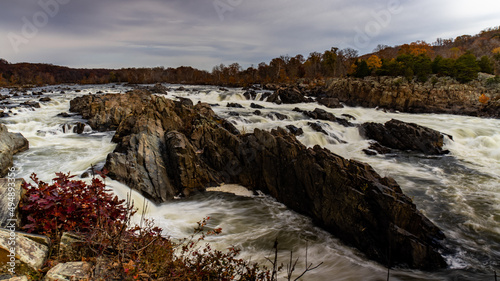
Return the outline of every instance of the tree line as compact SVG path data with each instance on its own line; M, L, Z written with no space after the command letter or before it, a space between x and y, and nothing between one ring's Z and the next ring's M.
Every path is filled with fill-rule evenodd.
M356 77L377 76L402 76L420 81L426 81L430 75L449 76L463 83L476 79L478 72L500 74L500 27L485 29L476 36L465 35L452 39L438 39L433 45L420 41L393 47L379 44L372 54L359 56L358 51L351 48L340 49L336 47L320 52L312 52L306 57L300 54L295 56L283 55L273 59L268 63L262 62L256 66L253 65L245 69L238 62L227 65L221 64L214 67L211 71L201 70L187 66L172 68L157 67L153 68L93 69L76 69L48 64L38 64L22 63L12 64L0 58L0 87L13 86L59 84L69 83L90 84L117 83L148 84L162 82L180 84L203 84L233 86L246 86L254 84L279 83L293 83L300 79L307 82L330 77L341 77L352 76Z

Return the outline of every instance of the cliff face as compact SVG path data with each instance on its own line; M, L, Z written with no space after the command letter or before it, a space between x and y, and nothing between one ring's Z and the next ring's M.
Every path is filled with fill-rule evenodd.
M331 79L322 91L316 91L318 97L335 98L349 106L376 107L410 113L442 113L500 118L500 89L488 88L478 81L467 84L459 84L443 78L438 79L436 83L429 81L425 83L406 83L403 78L384 77L376 78L369 77L364 79L351 78ZM491 98L486 104L479 102L479 98L483 94Z
M317 224L351 245L359 249L371 258L386 265L389 259L392 263L422 269L434 269L447 266L439 253L440 241L444 236L441 231L422 215L393 179L381 177L367 164L345 159L319 147L308 148L301 144L291 133L280 128L270 132L258 130L250 134L241 134L229 123L217 117L208 105L200 103L194 106L189 100L173 101L140 90L122 95L85 96L71 100L71 110L83 115L95 130L117 129L113 140L119 144L114 152L108 155L106 167L110 172L110 176L138 190L155 202L166 202L180 193L188 196L193 192L224 182L240 184L250 189L263 191L294 210L311 217Z

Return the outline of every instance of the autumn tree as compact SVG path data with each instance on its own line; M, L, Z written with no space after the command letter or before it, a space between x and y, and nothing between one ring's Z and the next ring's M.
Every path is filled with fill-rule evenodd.
M376 55L373 55L369 57L366 62L370 70L374 71L382 66L382 62L380 58Z
M432 46L424 41L417 41L409 44L405 44L400 47L399 55L403 54L418 56L423 54L429 56L430 58L433 54Z
M329 77L336 76L336 72L337 56L338 48L332 47L331 50L327 50L323 53L322 57L322 61L323 75Z
M304 64L305 69L306 73L306 76L310 78L319 78L321 74L321 66L322 54L318 52L313 52L311 53L310 53L308 58Z

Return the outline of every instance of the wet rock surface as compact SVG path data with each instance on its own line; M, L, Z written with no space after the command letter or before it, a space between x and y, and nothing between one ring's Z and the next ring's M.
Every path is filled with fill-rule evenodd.
M228 122L216 116L208 104L200 103L194 106L152 95L144 91L136 91L121 95L83 96L71 101L71 111L81 113L94 130L117 130L113 140L118 144L114 152L108 155L105 167L110 171L109 175L139 191L147 197L158 203L167 201L180 194L188 196L195 192L203 191L206 187L226 183L240 184L252 190L260 190L286 205L291 209L310 217L319 225L348 244L357 248L371 258L385 264L390 260L392 264L406 265L412 268L433 269L447 266L439 253L440 245L439 240L444 238L443 233L418 211L416 207L393 179L381 177L367 164L345 159L318 146L309 149L299 142L292 133L280 128L268 132L257 129L252 133L241 134Z
M399 150L420 152L429 155L440 155L450 153L446 150L443 150L444 138L443 134L435 130L412 123L408 123L393 119L383 124L370 122L363 124L359 127L360 133L363 137L375 140L381 145L390 148ZM385 151L378 146L373 146L377 152L383 152Z

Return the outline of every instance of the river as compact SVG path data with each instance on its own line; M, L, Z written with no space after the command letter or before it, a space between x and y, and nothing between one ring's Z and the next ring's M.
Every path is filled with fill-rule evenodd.
M500 120L451 115L388 113L374 109L354 108L329 109L314 103L287 105L279 105L257 100L246 100L240 87L221 90L217 87L205 86L165 85L171 89L168 93L169 98L183 97L211 104L218 115L232 121L241 132L251 132L256 128L268 130L280 126L292 125L303 128L304 134L297 138L306 146L320 145L344 157L370 163L380 175L393 177L422 212L444 231L447 237L445 244L449 250L443 253L448 263L447 269L432 273L403 269L391 269L390 280L493 280L494 271L500 274ZM210 216L209 226L223 228L222 234L208 240L221 249L233 246L241 248L243 258L268 264L265 258L272 255L272 248L275 238L279 241L279 258L284 264L288 261L290 253L300 258L297 272L303 270L306 253L309 264L323 263L318 269L307 273L303 280L387 280L387 270L384 266L368 260L356 250L344 245L328 233L314 226L311 220L288 209L268 196L253 194L238 186L226 185L196 196L155 206L134 192L133 196L136 207L148 206L148 215L173 238L188 237L197 221ZM62 128L65 123L70 127L77 122L85 122L79 116L65 117L56 116L62 112L68 112L70 100L77 96L92 93L117 93L127 91L131 87L116 85L47 86L36 90L53 99L34 110L26 108L13 108L11 116L0 119L13 132L20 132L30 141L30 149L15 156L14 161L19 177L27 178L35 171L41 179L47 181L54 177L54 172L69 172L79 176L92 165L102 164L115 145L110 142L114 132L94 132L87 126L83 135ZM355 117L352 123L376 122L383 123L393 118L426 126L453 136L453 140L445 139L445 148L451 153L444 156L425 156L421 154L401 152L388 155L367 156L362 150L368 147L369 141L362 138L355 127L347 128L335 123L324 121L320 124L329 136L314 131L306 123L314 121L293 110L296 106L306 111L322 108L338 116L345 114ZM107 179L107 184L120 196L125 198L130 189L120 183ZM21 95L10 99L14 104L37 98ZM251 103L262 105L261 116L255 115ZM227 108L227 102L240 103L245 108ZM288 117L280 121L272 112L278 112ZM8 90L0 89L1 94L8 94Z

